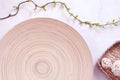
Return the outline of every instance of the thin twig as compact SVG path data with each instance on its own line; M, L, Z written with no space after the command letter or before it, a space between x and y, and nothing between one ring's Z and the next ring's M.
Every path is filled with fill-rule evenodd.
M88 21L82 21L82 20L78 18L78 15L74 15L70 10L70 9L64 2L58 1L47 2L46 4L40 6L33 1L31 0L26 0L28 1L24 1L18 4L19 5L14 8L16 8L16 12L13 14L10 13L9 15L2 18L0 18L0 20L3 20L14 16L17 15L20 9L20 6L23 4L30 2L33 4L34 4L35 7L34 10L38 9L36 8L44 9L42 10L46 11L46 7L51 4L55 6L54 7L58 4L59 5L60 4L64 9L65 7L65 9L70 16L72 17L81 24L85 24L89 26L90 27L97 26L95 27L100 27L104 28L106 26L113 25L111 26L116 26L120 23L120 19L116 20L114 19L110 22L108 22L104 24L96 23L92 23Z
M9 13L9 15L2 18L0 18L0 20L6 19L14 16L18 14L19 10L21 5L27 2L30 2L28 1L24 1L20 3L19 3L16 9L16 13L13 14Z

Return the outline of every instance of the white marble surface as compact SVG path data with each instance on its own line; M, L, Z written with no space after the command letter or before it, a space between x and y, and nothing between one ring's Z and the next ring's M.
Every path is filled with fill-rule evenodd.
M80 33L86 42L91 52L92 57L94 65L94 71L93 80L108 80L106 76L96 67L96 62L105 51L108 47L109 47L115 42L120 40L120 26L116 27L109 27L105 29L93 28L89 28L88 26L84 25L82 26L73 20L73 18L69 17L64 9L61 9L58 5L56 8L48 7L46 12L37 10L35 13L33 10L33 5L29 3L25 5L22 5L19 14L14 17L4 20L0 21L0 38L2 38L5 34L6 33L17 24L25 20L38 17L45 17L54 18L64 22L67 24L68 24L74 28L74 29ZM120 17L120 0L60 0L66 3L71 9L71 10L74 14L78 14L80 19L89 21L94 22L99 22L104 23L113 19L116 18ZM0 0L0 17L7 15L8 15L9 12L14 12L12 6L14 6L18 4L22 0ZM52 0L33 0L40 5Z

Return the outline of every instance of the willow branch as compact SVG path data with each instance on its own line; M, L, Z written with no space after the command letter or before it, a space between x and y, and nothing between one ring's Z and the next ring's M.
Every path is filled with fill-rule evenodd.
M78 18L78 15L74 15L70 10L70 9L65 3L60 1L56 1L48 2L43 5L40 6L33 1L31 0L26 0L28 1L24 1L18 4L18 6L15 6L16 12L13 14L10 13L10 14L4 17L0 18L0 20L3 20L17 15L20 9L21 5L26 3L30 2L35 6L34 10L38 9L36 8L44 9L42 10L46 11L46 8L47 6L52 4L55 8L57 4L58 5L61 5L64 9L65 7L66 12L77 21L82 25L83 24L85 24L89 26L90 27L97 26L95 27L100 27L104 28L106 26L111 26L109 25L116 26L120 23L120 19L116 20L114 19L110 22L108 22L104 24L96 23L92 23L88 21L82 21L82 20Z

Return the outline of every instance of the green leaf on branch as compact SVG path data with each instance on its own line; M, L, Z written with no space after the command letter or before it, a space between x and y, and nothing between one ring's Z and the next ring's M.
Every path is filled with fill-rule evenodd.
M36 8L35 6L34 11L36 11L37 7Z
M41 6L41 7L45 12L46 10L45 5Z
M61 2L63 3L61 4L62 8L65 6L65 3Z
M70 8L66 8L66 9L69 13L70 9Z
M38 6L36 4L34 10L35 12Z
M100 23L94 23L91 25L96 26L100 26Z
M73 18L77 19L78 17L78 15L77 15Z
M17 10L20 8L17 6L13 6L14 9Z
M43 7L43 10L46 11L46 9L47 8Z
M74 16L72 15L74 14L70 13L69 12L70 16Z
M114 26L118 26L118 24L117 23L113 23Z
M53 3L54 3L54 7L56 7L56 1L54 0Z
M29 2L32 0L27 0Z
M113 24L115 21L115 19L113 19L112 22Z
M86 24L90 24L90 22L88 21L83 22Z

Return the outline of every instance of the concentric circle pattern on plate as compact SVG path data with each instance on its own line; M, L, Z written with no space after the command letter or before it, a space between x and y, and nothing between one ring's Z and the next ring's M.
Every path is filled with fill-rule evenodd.
M69 26L59 21L53 19L45 18L38 19L34 19L28 20L19 24L16 26L6 34L0 42L0 80L91 80L92 78L92 63L91 56L87 47L85 43L79 34L73 29Z

